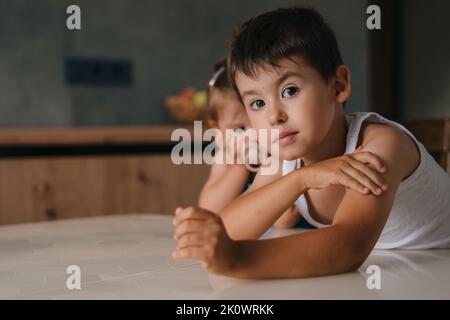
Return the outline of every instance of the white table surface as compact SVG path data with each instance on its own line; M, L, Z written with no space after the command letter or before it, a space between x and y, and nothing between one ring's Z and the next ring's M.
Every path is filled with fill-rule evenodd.
M200 263L193 261L173 261L171 254L176 244L173 235L172 217L153 214L86 218L0 227L0 299L317 299L348 299L437 298L450 299L450 250L425 250L421 251L391 250L375 250L357 272L317 278L270 280L243 280L220 276L209 275L202 270ZM78 265L81 269L81 290L66 289L66 268L70 265ZM366 283L368 265L379 265L381 272L381 290L368 290ZM280 236L301 230L271 230L263 237Z

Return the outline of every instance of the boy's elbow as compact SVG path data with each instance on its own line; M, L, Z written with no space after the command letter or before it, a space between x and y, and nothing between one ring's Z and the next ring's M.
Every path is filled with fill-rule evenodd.
M346 235L342 234L343 238L342 237L343 242L341 244L340 256L341 260L343 263L341 266L344 272L352 272L357 271L366 260L373 248L373 245L366 240L368 239L362 239L359 237L355 237L355 235L350 232L345 232ZM342 250L342 245L344 246L345 250Z
M358 270L362 265L365 261L367 257L358 256L351 260L346 271L349 272L354 272Z
M334 272L341 273L345 273L354 272L358 270L362 265L365 261L367 257L365 257L361 254L353 253L355 254L349 254L346 259L342 259L342 256L341 259L341 263L337 270L334 270Z
M343 224L334 224L332 228L336 231L335 236L331 238L332 245L338 245L334 247L334 251L339 253L337 257L342 263L339 268L344 272L354 272L360 268L372 251L375 244L374 237L372 237L366 232L361 232L353 227ZM335 240L339 238L339 242Z
M366 260L370 253L372 249L368 246L360 241L355 241L349 246L352 248L349 257L347 266L348 272L353 272L358 270Z

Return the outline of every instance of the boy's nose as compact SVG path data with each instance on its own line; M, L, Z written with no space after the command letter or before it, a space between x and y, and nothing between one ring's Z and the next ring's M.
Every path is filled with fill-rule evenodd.
M268 108L268 119L270 124L273 125L277 125L277 124L286 122L288 118L288 116L281 107L277 106L278 105L274 105L270 108Z

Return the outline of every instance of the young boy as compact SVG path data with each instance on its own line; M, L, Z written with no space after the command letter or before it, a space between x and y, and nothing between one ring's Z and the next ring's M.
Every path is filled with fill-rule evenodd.
M244 23L234 35L229 49L228 62L230 79L246 110L252 127L256 129L280 129L279 151L283 164L282 176L268 181L267 177L257 176L251 190L239 197L219 213L220 217L199 208L177 208L175 222L178 245L174 253L175 259L196 259L202 261L207 272L243 278L273 278L319 276L356 270L365 260L373 248L388 249L398 248L411 249L450 248L450 179L416 139L405 128L374 113L345 114L343 105L351 93L350 69L343 64L334 33L315 10L306 8L285 8L263 14ZM296 205L301 215L319 229L294 235L273 239L257 240L292 204Z

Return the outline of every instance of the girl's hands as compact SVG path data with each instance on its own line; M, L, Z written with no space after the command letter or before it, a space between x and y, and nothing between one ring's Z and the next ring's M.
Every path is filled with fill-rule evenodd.
M264 151L259 147L257 140L257 136L251 133L250 129L244 130L240 128L239 129L221 128L220 130L220 134L215 137L215 143L217 146L215 160L216 163L225 164L225 163L232 164L244 165L251 171L257 171L248 166L255 166L260 165L261 155ZM230 134L226 134L227 130Z
M214 141L216 145L215 162L217 164L227 164L227 158L233 162L229 164L237 164L237 149L235 145L233 149L231 146L230 139L227 140L226 132L226 128L220 128L220 134L217 134Z
M345 155L339 157L318 162L301 168L304 182L307 188L316 189L321 189L333 185L343 185L363 194L367 194L371 193L375 195L379 195L388 188L382 173L386 173L386 169L381 159L371 152L364 152L358 151L359 147L354 153Z
M177 246L173 254L174 259L193 259L201 261L204 269L210 273L221 274L225 274L232 269L238 258L238 242L230 239L226 231L220 216L202 208L194 207L182 208L180 207L176 209L174 222L175 228L175 238L178 242Z

